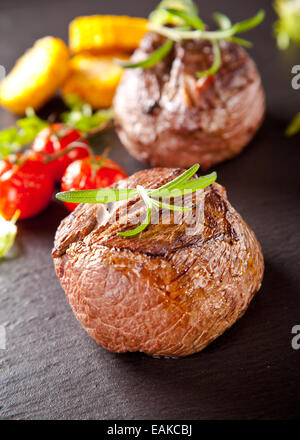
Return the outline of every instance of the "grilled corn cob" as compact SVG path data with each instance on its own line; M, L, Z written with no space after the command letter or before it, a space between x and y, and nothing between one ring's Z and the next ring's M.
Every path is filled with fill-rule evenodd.
M70 22L69 33L69 41L71 50L75 53L88 52L94 54L108 53L112 51L131 51L138 47L140 41L144 35L147 29L147 20L143 18L136 18L125 16L91 15L93 16L79 17Z
M27 107L31 107L36 110L44 104L54 93L61 85L68 75L69 67L69 50L63 41L57 38L50 37L46 37L37 41L32 48L27 51L17 62L14 67L5 79L0 84L0 101L3 106L18 114L24 114Z
M76 55L71 61L71 72L62 89L63 95L76 94L91 105L95 109L105 107L110 107L117 87L123 73L123 69L113 63L114 56L102 55L103 56L81 55ZM116 55L116 57L124 59L124 56L120 55Z

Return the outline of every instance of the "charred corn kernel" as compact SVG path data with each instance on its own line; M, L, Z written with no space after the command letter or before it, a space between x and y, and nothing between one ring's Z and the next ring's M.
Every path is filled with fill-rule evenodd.
M116 65L113 61L114 57L125 59L127 58L121 55L109 56L104 55L100 56L86 55L76 55L71 61L71 72L62 89L63 95L75 94L79 96L85 101L89 103L95 109L103 107L108 107L112 105L112 101L123 72L123 69Z
M125 16L110 16L92 15L94 16L79 17L75 19L70 23L69 32L69 41L71 50L75 53L88 52L95 54L107 53L115 50L122 51L131 51L137 48L147 29L147 20L143 18L136 18Z
M31 107L36 110L46 102L62 84L68 75L70 59L69 51L65 43L61 39L50 37L46 37L37 41L32 48L27 51L17 62L9 74L0 84L0 103L5 107L18 114L24 114L27 107Z

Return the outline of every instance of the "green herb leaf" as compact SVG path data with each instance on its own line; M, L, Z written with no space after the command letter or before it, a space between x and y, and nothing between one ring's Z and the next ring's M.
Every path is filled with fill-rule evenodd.
M152 212L152 208L151 210L150 206L147 210L146 216L143 222L137 227L133 229L127 231L121 232L119 232L118 235L125 237L130 237L134 236L138 234L147 228L148 225L150 224Z
M300 132L300 112L296 114L296 115L293 119L289 125L286 130L286 136L292 136Z
M234 33L237 34L246 32L256 27L264 20L265 16L265 12L264 10L260 10L255 16L247 20L237 23L233 25Z
M252 42L249 41L238 37L232 37L231 36L230 41L241 46L248 48L252 48L253 46Z
M219 45L220 44L216 41L212 41L213 51L214 60L212 65L211 68L205 71L199 72L197 72L197 77L201 78L201 77L213 75L218 71L221 65L221 53Z
M211 184L216 181L217 175L215 172L211 173L211 174L197 178L198 179L193 179L177 187L170 190L163 190L159 191L159 195L154 197L169 198L174 198L189 194L197 191L203 189Z
M188 207L175 205L171 205L164 202L160 202L160 201L153 200L152 203L157 206L159 207L173 211L180 211L182 212L187 211L191 211L192 209L192 207Z
M212 173L205 176L202 176L198 178L191 180L190 181L185 183L182 187L183 190L198 188L196 189L202 189L210 185L215 182L217 178L217 174L216 172L212 172Z
M213 14L213 17L216 23L219 25L220 29L225 30L231 28L232 24L230 19L229 18L229 17L224 14L217 12Z
M172 9L186 12L187 13L196 16L198 15L198 10L193 0L162 0L154 11L149 15L149 21L155 24L164 25L168 24L173 25L181 25L182 21L179 17L169 13L167 9Z
M202 30L205 28L204 22L196 15L191 14L182 10L171 9L167 9L168 13L173 16L176 16L180 18L189 26L190 26L195 29Z
M150 191L150 197L163 197L160 195L167 191L170 191L175 188L178 188L189 179L199 170L200 166L199 164L194 164L193 166L176 178L174 179L170 182L164 185L158 189Z
M44 128L49 125L49 123L39 118L32 109L27 109L25 118L20 119L16 122L16 126L5 129L0 132L0 160L6 157L10 154L18 152L21 148L27 144L31 143L35 138L38 133Z
M103 189L72 191L61 192L57 194L56 197L59 200L70 203L110 203L127 199L136 196L139 192L135 189L117 189L103 188Z
M70 106L70 111L64 112L61 116L63 122L67 125L83 132L88 132L100 126L105 123L113 120L114 115L113 108L99 110L94 113L91 106L85 102L80 99L77 95L71 94L64 98L66 104Z
M163 44L163 45L153 52L151 54L148 58L142 61L138 62L129 63L118 59L114 59L115 63L124 68L141 68L145 69L150 68L157 64L160 61L172 50L173 46L173 41L169 40L167 42Z

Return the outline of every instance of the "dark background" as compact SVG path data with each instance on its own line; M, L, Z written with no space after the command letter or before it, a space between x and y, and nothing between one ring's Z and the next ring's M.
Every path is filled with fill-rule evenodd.
M291 348L291 328L300 323L300 239L299 222L300 216L299 193L300 136L289 139L284 138L284 130L289 120L300 108L300 92L291 88L291 65L300 64L300 49L292 48L284 53L279 51L272 36L272 24L275 19L271 1L200 1L200 15L206 20L216 9L228 13L233 20L248 18L260 8L266 9L267 17L263 25L248 34L255 45L251 52L261 73L267 96L267 115L265 123L253 142L239 157L217 167L220 183L226 186L231 202L255 231L262 245L266 266L263 286L244 317L234 327L199 354L180 360L156 360L139 353L119 355L105 351L84 332L74 317L54 272L50 253L56 228L67 212L56 201L41 215L33 220L21 222L14 257L0 262L0 324L5 325L7 333L7 350L0 350L0 419L156 419L291 419L300 417L300 352ZM80 14L105 13L147 16L157 1L117 0L24 1L0 0L0 62L8 71L19 56L39 38L48 34L67 39L68 22ZM130 173L143 167L124 151L113 134L106 142L113 146L111 155ZM15 118L5 111L0 111L0 127L10 126Z

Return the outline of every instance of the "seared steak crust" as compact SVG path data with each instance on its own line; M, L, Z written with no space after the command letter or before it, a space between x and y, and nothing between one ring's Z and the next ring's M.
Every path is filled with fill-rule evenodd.
M224 188L216 183L198 193L196 203L193 195L190 201L194 208L189 217L178 224L171 217L171 225L152 224L138 236L130 238L120 237L117 233L122 230L131 228L131 221L136 214L145 215L144 207L137 198L121 202L112 210L110 206L96 205L81 205L63 221L57 231L53 253L56 271L69 302L78 320L92 337L101 345L114 352L141 351L153 356L182 357L199 351L230 327L245 311L254 294L259 290L263 275L264 264L260 246L253 232L229 203ZM151 188L157 188L181 173L181 169L152 169L139 172L125 180L118 183L119 187L142 185ZM202 208L202 221L187 234L185 228L196 220L195 211L200 202ZM131 207L127 225L122 223L124 207ZM117 220L110 225L109 216L117 212Z
M212 63L212 48L210 43L205 41L187 41L181 44L176 43L173 52L151 69L128 69L124 74L116 94L114 102L116 127L121 141L131 154L138 159L152 166L181 167L188 167L198 161L203 168L207 168L238 154L250 141L262 122L265 110L265 99L259 74L253 61L241 47L226 41L221 42L222 64L216 75L207 80L197 79L196 73L208 69ZM140 47L133 56L134 61L143 59L164 42L163 38L153 33L148 33L142 41Z

